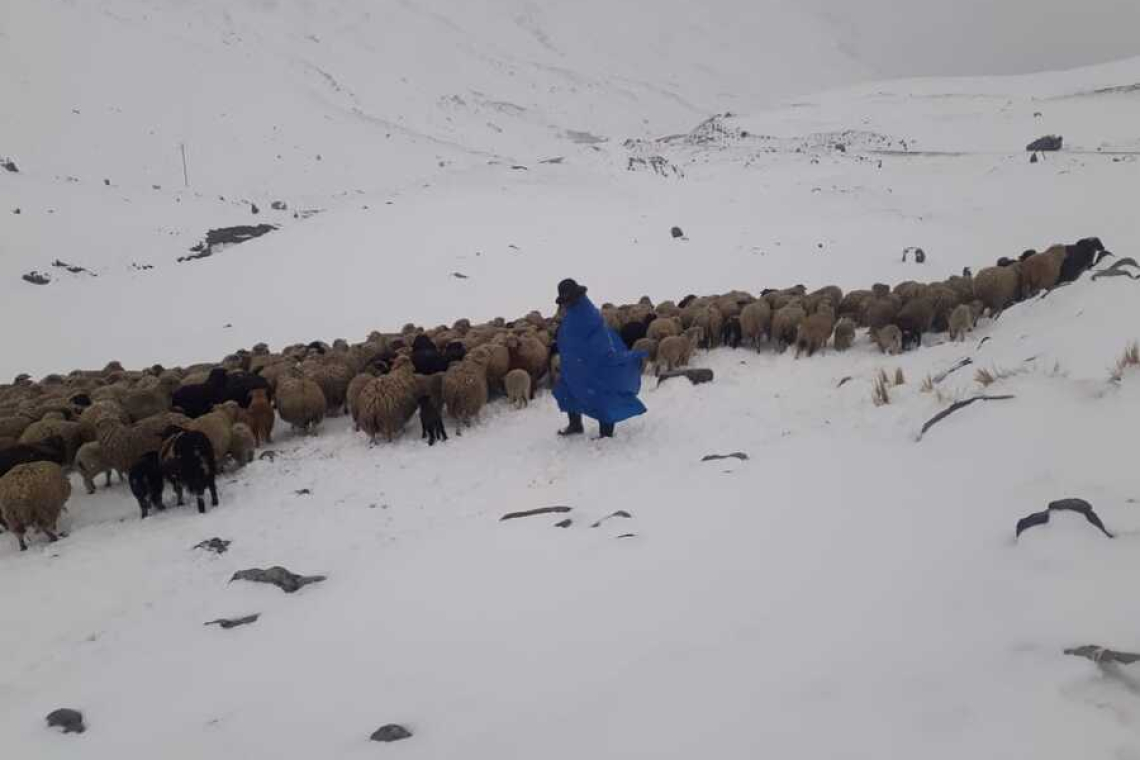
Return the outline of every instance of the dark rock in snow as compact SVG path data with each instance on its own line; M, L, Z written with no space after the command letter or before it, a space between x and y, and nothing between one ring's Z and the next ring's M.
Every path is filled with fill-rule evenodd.
M281 211L287 210L287 204L283 201L273 201L270 205L271 209Z
M413 736L412 732L400 725L396 724L387 724L378 729L371 734L370 740L380 742L392 742L407 739Z
M707 368L691 369L675 370L663 373L658 378L658 385L669 379L680 377L684 377L690 380L693 385L697 385L710 382L714 379L714 374L712 370Z
M46 716L46 721L49 727L57 727L62 729L62 733L83 733L86 729L81 711L69 708L61 708L53 711Z
M239 580L272 584L277 586L286 593L294 593L304 586L326 580L327 576L320 575L310 576L300 576L280 566L276 566L266 569L254 568L236 572L230 581Z
M272 462L276 459L277 453L275 450L266 450L259 455L258 459L262 461L268 461Z
M671 235L674 239L683 238L684 234L681 228L677 226L671 227Z
M1059 135L1048 135L1037 139L1027 145L1026 150L1030 152L1039 152L1058 151L1062 149L1063 143L1063 137Z
M311 489L305 488L294 491L295 495L301 496L304 495L311 495Z
M567 518L556 523L555 522L555 527L563 528L567 528L571 526L573 522L572 518Z
M196 544L193 549L201 549L219 554L225 553L232 541L228 540L224 540L218 537L214 537Z
M551 506L522 511L507 513L500 518L500 522L519 518L546 514L559 513L565 513L571 511L571 507L565 506Z
M257 621L260 616L259 612L238 618L226 619L218 619L206 622L202 625L217 625L224 629L229 629L240 626L250 624Z
M277 229L276 225L266 224L252 225L242 225L212 229L207 232L206 240L190 248L194 255L179 257L176 261L183 262L204 258L213 255L216 247L221 246L235 245L261 236Z
M1140 661L1140 654L1118 651L1094 645L1086 645L1078 647L1064 649L1063 653L1067 655L1083 657L1090 660L1099 665L1110 663L1131 664Z
M36 271L32 271L23 275L21 279L32 284L41 285L49 284L51 280L47 274Z
M712 454L702 457L701 462L718 461L733 458L743 461L749 461L749 456L743 452L734 452L726 455Z
M457 279L469 279L468 275L456 271L451 274L451 276Z
M259 208L255 203L251 203L251 213L255 215L259 214L260 213L260 209Z
M19 173L19 169L15 163L12 159L6 159L0 162L0 167L12 173Z
M591 525L592 528L596 528L601 526L606 521L613 518L632 518L632 514L624 510L619 510L597 521Z
M1030 163L1034 164L1039 162L1038 161L1038 154L1035 152L1031 154Z

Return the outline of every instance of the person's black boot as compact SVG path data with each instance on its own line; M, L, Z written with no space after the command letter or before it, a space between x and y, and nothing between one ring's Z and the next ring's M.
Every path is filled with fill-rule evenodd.
M564 429L559 431L559 436L570 436L584 433L584 429L581 415L577 413L568 413L569 425Z
M599 438L612 438L614 433L614 423L599 423Z

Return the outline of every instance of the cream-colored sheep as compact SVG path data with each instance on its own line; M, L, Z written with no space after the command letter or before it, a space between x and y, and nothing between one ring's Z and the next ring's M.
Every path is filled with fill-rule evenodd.
M0 512L9 530L16 536L21 552L27 549L25 535L28 528L35 527L45 534L51 542L58 540L57 527L58 518L71 493L71 485L62 468L57 464L50 462L34 462L16 466L0 478Z
M314 380L300 376L299 372L289 373L278 377L275 397L278 413L285 422L291 425L293 429L302 433L315 433L327 412L328 405L320 385Z
M520 409L528 406L531 395L532 384L530 374L522 369L513 369L505 375L504 382L508 399L515 408Z
M377 436L383 435L390 443L400 434L417 409L418 390L411 361L405 355L395 359L390 373L375 378L361 389L357 402L359 427L368 435L371 442L375 443Z

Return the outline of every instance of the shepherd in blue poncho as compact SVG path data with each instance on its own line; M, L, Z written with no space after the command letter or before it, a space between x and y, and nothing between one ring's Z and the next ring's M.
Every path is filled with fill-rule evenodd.
M582 415L598 420L601 438L612 437L616 423L644 413L646 408L637 397L640 387L644 352L630 352L618 334L607 325L599 311L586 296L587 288L568 278L559 284L557 303L564 309L564 316L557 334L556 342L561 359L561 374L553 392L561 410L569 415L569 425L559 435L583 434Z

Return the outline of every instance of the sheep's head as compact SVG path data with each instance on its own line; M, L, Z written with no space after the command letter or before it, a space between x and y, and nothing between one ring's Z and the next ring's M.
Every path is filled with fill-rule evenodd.
M268 403L268 393L267 389L262 388L258 388L251 391L250 395L251 403Z

